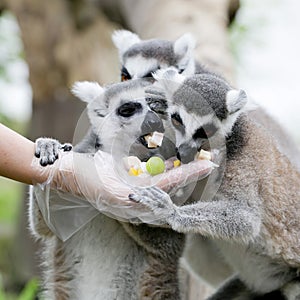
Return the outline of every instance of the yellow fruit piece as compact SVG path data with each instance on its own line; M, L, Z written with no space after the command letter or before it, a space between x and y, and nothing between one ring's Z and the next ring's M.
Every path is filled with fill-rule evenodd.
M132 167L131 167L128 172L129 175L132 176L138 176L138 170Z
M178 167L178 165L179 167L181 163L180 160L179 161L178 159L174 161L173 164L174 168Z
M142 169L138 168L140 169L134 169L136 168L131 167L128 172L129 175L132 176L138 176L143 173Z

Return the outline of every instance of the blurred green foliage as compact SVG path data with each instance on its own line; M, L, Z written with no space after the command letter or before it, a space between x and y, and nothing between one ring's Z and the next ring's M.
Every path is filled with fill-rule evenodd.
M18 215L20 201L21 191L21 184L14 182L10 180L1 178L0 181L0 224L6 223L5 224L7 225L14 226L16 222Z
M38 280L34 278L33 279L29 281L19 295L9 293L5 292L1 284L1 279L0 282L0 300L32 300L36 299L36 295L38 291L39 287Z
M0 300L4 299L7 300L28 300L35 299L34 297L30 297L30 290L33 289L33 282L28 282L28 287L18 296L14 294L16 290L19 290L19 283L15 283L16 277L16 273L14 261L13 246L16 238L16 234L20 217L19 218L21 203L24 199L24 185L9 179L0 177ZM26 130L26 124L12 120L0 113L0 122L20 133L24 134ZM1 277L2 279L2 285L9 289L12 293L4 293L4 287L1 288ZM24 294L23 298L19 297Z
M17 236L17 231L20 218L20 214L21 202L24 201L24 190L22 184L6 179L0 177L0 300L30 300L35 299L37 284L37 280L29 281L24 289L20 292L24 284L23 280L20 282L17 270L18 266L15 262L16 258L14 251L15 243ZM15 71L19 65L20 61L24 61L24 52L19 28L15 17L7 11L2 11L0 15L0 80L2 89L9 85L22 82L15 78ZM15 117L8 115L7 110L3 110L8 101L5 97L0 100L0 122L23 135L26 135L28 124L23 121L20 121Z

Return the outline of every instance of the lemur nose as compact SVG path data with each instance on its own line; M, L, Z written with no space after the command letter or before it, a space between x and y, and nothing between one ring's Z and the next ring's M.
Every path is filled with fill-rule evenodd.
M197 152L197 148L196 146L192 146L189 144L183 144L181 145L180 145L177 151L177 157L181 162L185 164L190 162L193 161Z
M164 132L164 128L163 123L161 119L157 114L152 111L148 111L143 122L141 126L142 135L147 134L154 131L163 132Z

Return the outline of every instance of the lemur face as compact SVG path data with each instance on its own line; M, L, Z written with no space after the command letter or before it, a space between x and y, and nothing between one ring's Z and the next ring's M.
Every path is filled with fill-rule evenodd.
M124 81L139 78L147 78L152 77L152 74L159 69L165 69L171 66L177 69L179 73L186 74L193 74L195 69L195 64L192 53L195 46L195 41L189 34L185 34L174 42L156 39L143 41L134 33L124 30L119 30L114 33L112 39L119 51L120 60L122 65L121 72L121 80Z
M168 111L172 125L175 131L176 138L177 156L183 163L187 163L193 160L197 152L201 149L222 148L225 143L225 138L229 135L236 120L242 111L247 101L245 91L232 89L226 81L215 75L209 74L202 74L185 77L179 74L173 68L163 72L159 70L154 76L158 83L165 91L168 103Z
M163 124L160 117L150 110L146 102L144 88L150 84L144 80L132 80L128 82L113 84L103 89L98 83L88 82L78 82L74 84L72 92L83 101L88 102L87 107L88 114L93 130L98 136L102 146L101 150L108 152L119 152L124 155L129 154L130 148L135 147L135 150L139 149L144 156L148 150L143 136L155 131L164 132Z

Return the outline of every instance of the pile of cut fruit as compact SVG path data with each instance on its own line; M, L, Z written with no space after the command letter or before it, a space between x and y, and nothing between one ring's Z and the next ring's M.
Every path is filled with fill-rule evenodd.
M158 156L153 156L149 158L146 162L142 162L138 157L134 156L130 156L122 158L124 165L130 176L147 176L149 175L154 176L162 173L173 168L179 167L181 163L180 160L174 157L166 160ZM156 148L161 146L163 138L163 133L155 132L144 137L148 144L148 148ZM212 156L211 152L207 151L201 149L195 156L195 160L212 160Z

